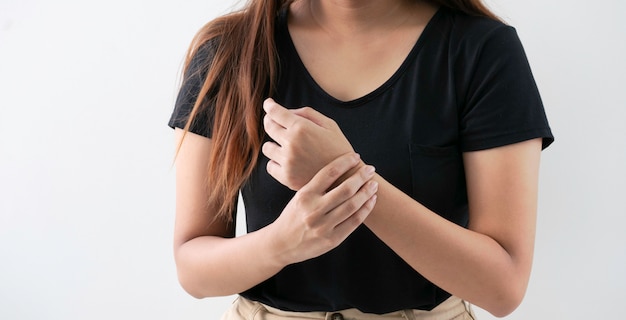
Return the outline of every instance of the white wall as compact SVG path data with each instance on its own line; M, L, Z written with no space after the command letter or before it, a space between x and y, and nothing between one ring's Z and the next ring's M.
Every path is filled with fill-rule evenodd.
M210 18L225 12L235 1L179 1L115 0L95 2L64 0L0 0L0 319L217 319L232 298L196 300L185 294L177 283L171 250L173 207L172 132L165 125L172 107L184 52L195 31ZM490 0L493 7L518 29L535 73L557 141L543 154L536 256L532 278L524 304L508 319L608 319L622 314L620 301L626 294L626 234L623 230L626 210L622 202L626 188L626 126L622 125L626 96L622 93L626 83L626 25L622 22L626 6L621 0L578 1ZM480 311L481 319L493 318Z

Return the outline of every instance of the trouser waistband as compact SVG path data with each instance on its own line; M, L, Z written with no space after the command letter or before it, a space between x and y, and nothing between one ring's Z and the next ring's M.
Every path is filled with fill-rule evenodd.
M316 320L374 320L381 319L390 320L394 319L411 320L440 320L463 319L475 319L471 306L464 301L457 297L453 296L430 311L407 309L380 315L376 314L364 313L356 309L349 309L332 312L294 312L281 310L243 297L238 297L229 311L224 316L221 320L276 320L289 319L293 320L297 319Z

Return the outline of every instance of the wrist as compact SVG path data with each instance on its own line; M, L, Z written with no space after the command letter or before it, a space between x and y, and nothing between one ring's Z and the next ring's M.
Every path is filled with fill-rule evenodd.
M259 231L263 231L268 255L271 261L275 262L275 267L281 269L295 262L288 237L285 237L285 232L281 228L282 220L280 216L276 220Z

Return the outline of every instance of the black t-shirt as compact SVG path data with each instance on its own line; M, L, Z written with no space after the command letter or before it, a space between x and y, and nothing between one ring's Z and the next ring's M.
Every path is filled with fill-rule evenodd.
M336 121L364 162L375 166L379 174L396 187L441 216L466 228L468 221L468 202L462 153L501 146L535 138L543 138L543 148L547 147L553 140L540 97L523 49L514 28L489 19L473 17L442 7L430 21L404 62L391 78L373 92L352 101L339 101L322 90L314 81L301 62L287 30L285 13L277 21L276 40L281 66L277 91L272 98L285 107L294 108L310 106ZM361 226L338 247L319 257L287 266L276 275L241 294L246 297L280 309L296 311L331 311L353 308L372 313L384 313L405 309L432 309L451 295L424 278L407 264L365 226ZM246 213L248 233L260 229L274 221L295 193L271 178L265 169L268 159L260 153L257 166L242 190ZM169 126L183 127L206 70L200 67L212 58L209 44L196 56L181 90ZM190 128L194 132L210 137L210 121L199 121ZM201 71L192 77L193 70ZM201 115L210 119L210 114Z

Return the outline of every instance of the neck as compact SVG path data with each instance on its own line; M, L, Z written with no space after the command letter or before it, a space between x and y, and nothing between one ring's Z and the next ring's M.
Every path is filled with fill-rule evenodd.
M310 0L310 13L313 19L324 29L335 34L349 36L353 36L370 31L374 29L387 28L393 28L402 24L409 16L413 10L409 10L415 3L415 1L408 0Z

